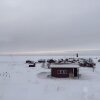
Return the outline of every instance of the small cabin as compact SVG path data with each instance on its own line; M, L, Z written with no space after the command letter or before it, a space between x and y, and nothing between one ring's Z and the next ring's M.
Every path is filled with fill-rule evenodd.
M79 77L79 70L80 66L79 65L71 64L52 64L50 65L51 71L51 76L61 78L74 77Z

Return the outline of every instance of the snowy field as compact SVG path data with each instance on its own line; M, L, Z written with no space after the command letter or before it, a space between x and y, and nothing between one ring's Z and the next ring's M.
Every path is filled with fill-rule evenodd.
M79 79L67 78L56 78L50 77L50 69L47 69L41 68L41 64L37 64L37 66L33 68L29 68L27 64L25 64L26 59L38 61L36 60L43 58L49 58L51 57L35 56L0 56L0 100L100 100L100 63L97 62L97 58L96 60L95 57L93 57L96 63L96 68L94 72L93 71L91 68L80 68L80 73L81 75ZM59 58L58 56L54 58ZM62 58L64 58L63 56Z

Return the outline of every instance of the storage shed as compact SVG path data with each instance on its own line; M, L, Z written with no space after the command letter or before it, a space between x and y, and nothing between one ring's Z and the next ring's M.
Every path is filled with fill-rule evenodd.
M73 77L79 77L79 68L80 66L79 65L71 64L52 64L50 65L51 71L51 76L60 78Z

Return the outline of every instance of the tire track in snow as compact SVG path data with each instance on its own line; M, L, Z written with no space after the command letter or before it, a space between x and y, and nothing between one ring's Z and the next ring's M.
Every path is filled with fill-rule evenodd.
M82 100L89 100L88 96L88 92L89 92L87 87L84 87L83 90L83 97L84 99Z
M97 99L94 92L90 91L89 91L88 87L84 87L83 90L83 100L97 100Z
M6 87L8 86L11 76L9 72L10 70L10 66L11 68L12 64L5 64L7 65L3 65L2 69L3 67L3 70L1 70L0 75L0 82L1 83L0 86L1 84L0 88L1 86L0 91L0 100L3 100L6 92Z

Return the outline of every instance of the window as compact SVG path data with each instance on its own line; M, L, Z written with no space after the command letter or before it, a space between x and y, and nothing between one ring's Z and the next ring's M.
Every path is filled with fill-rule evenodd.
M67 74L67 70L57 70L57 74Z

